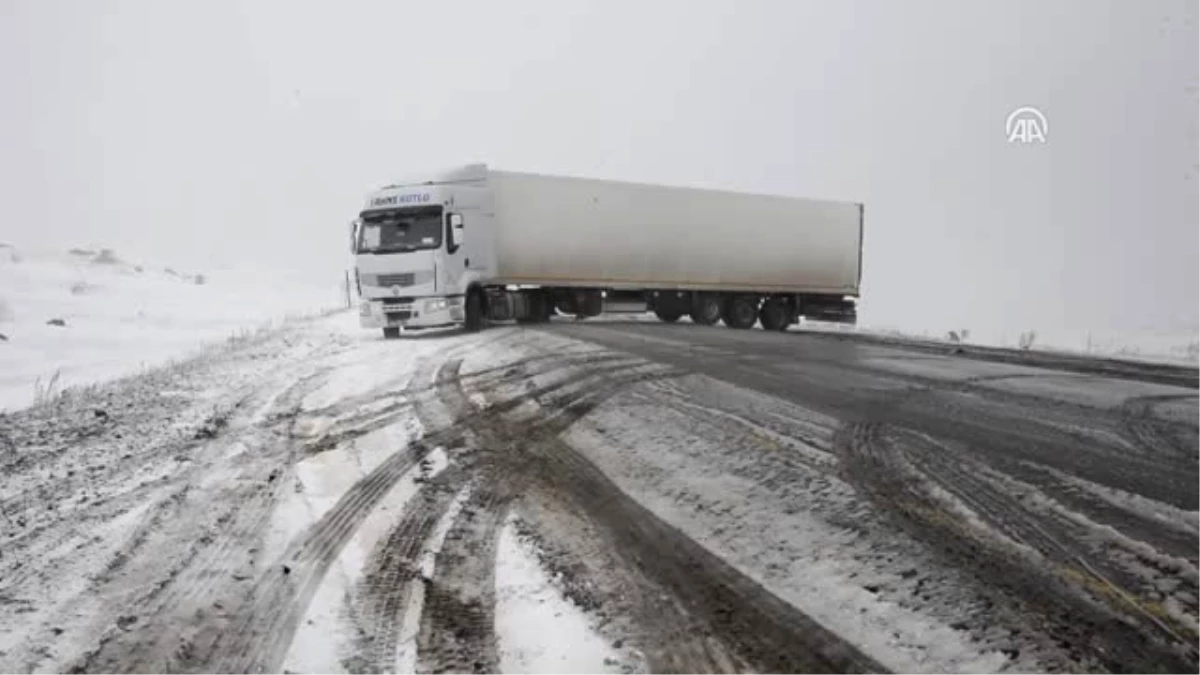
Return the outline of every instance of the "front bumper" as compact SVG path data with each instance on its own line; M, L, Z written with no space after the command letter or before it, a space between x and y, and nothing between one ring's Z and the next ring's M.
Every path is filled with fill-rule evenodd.
M403 327L408 328L424 328L450 325L462 323L464 318L462 297L455 298L418 298L404 302L386 302L385 300L365 299L360 302L360 325L365 328Z

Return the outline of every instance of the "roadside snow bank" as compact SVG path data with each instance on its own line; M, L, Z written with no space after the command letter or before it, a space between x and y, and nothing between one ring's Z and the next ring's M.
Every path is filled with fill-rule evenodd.
M181 272L168 267L144 265L125 261L115 251L74 249L65 253L27 254L7 245L0 257L0 349L0 410L22 408L59 392L63 389L112 379L183 356L205 343L240 335L274 321L335 307L338 300L335 290L298 286L294 282L263 283L261 279L248 281L232 273L212 275Z

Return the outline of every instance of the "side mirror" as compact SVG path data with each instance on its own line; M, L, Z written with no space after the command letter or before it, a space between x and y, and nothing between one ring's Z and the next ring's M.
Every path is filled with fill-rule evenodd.
M448 215L450 253L456 250L464 243L464 223L462 215L456 213Z
M350 236L350 251L352 254L357 252L358 231L362 221L359 219L349 222Z

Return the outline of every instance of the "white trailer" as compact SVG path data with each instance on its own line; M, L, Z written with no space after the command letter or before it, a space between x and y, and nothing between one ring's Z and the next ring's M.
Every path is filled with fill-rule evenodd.
M471 331L498 320L543 321L557 311L584 317L601 314L608 303L642 307L669 322L688 314L695 323L710 325L720 321L731 327L782 330L802 316L853 323L861 276L862 204L495 171L479 164L470 166L389 186L371 193L351 229L362 324L396 337L402 327L424 327L462 323Z

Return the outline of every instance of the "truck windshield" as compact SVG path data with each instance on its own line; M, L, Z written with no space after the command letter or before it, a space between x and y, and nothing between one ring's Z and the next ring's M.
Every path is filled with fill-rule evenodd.
M357 245L357 252L377 254L401 252L422 249L437 249L442 241L441 206L382 211L364 212L361 216L362 220Z

